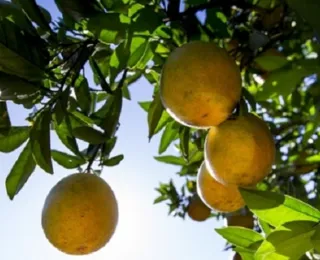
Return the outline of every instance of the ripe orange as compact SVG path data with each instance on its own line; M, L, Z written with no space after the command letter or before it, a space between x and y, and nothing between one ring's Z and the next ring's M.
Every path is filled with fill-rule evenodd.
M160 82L160 94L163 105L174 119L182 124L198 128L205 128L219 124L227 119L234 109L240 99L241 91L241 78L240 71L234 60L228 54L226 50L219 47L214 43L210 42L193 41L175 49L168 58L162 70Z
M91 253L100 249L110 240L116 229L118 218L118 208L115 196L110 186L101 178L93 174L76 173L68 176L59 181L51 190L46 198L42 213L42 225L45 235L51 244L61 251L68 254L75 255L82 255Z
M212 177L208 171L204 162L203 162L199 169L197 177L197 192L199 196L205 204L213 210L220 212L232 212L240 209L245 205L244 201L237 187L235 186L225 186L217 181Z
M210 217L211 213L211 209L206 206L199 197L199 196L195 195L191 200L187 210L188 215L192 220L200 222L207 220Z
M205 160L209 171L216 180L225 185L234 185L242 187L253 187L259 182L263 180L271 171L275 158L275 144L270 131L266 123L262 119L250 113L245 115L241 115L234 119L230 119L217 126L210 129L206 138L205 149Z

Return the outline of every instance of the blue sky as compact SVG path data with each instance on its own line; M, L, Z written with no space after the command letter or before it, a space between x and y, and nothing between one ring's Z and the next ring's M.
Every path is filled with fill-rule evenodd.
M187 218L183 220L166 215L168 208L164 203L156 205L151 204L158 193L153 189L161 182L166 182L174 176L178 168L156 162L152 157L157 154L159 137L155 137L149 144L147 137L147 121L146 114L136 102L150 100L152 95L152 86L144 80L141 80L131 86L132 101L125 100L123 110L120 121L122 126L118 132L118 141L113 154L123 153L125 158L119 166L104 169L102 176L112 187L118 199L120 215L119 223L115 234L109 244L101 250L88 256L78 256L77 258L86 260L108 259L117 260L160 260L164 259L171 260L181 259L186 260L200 260L229 259L230 252L223 252L224 241L213 229L217 227L221 227L223 223L212 219L200 224ZM71 260L77 257L67 255L62 253L49 244L44 235L41 226L41 213L44 200L49 190L63 177L74 172L62 168L54 163L55 175L49 175L38 168L34 173L18 196L11 202L7 196L5 189L5 179L18 155L21 149L11 154L0 154L0 182L2 186L0 190L0 216L1 230L0 234L1 248L1 259L24 260ZM27 113L23 108L10 104L9 108L13 125L25 125ZM38 0L39 4L47 8L52 14L54 18L59 15L53 0ZM56 149L65 150L56 137L52 134L52 146ZM184 179L174 178L176 184L180 187Z

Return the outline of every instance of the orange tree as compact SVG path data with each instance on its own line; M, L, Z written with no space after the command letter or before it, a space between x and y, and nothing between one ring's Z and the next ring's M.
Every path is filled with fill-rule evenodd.
M184 126L175 121L164 108L159 95L159 82L163 64L174 49L188 42L196 40L215 43L228 51L240 68L243 81L241 100L237 107L257 114L267 122L276 143L276 160L271 173L258 184L256 190L240 189L247 208L255 217L254 229L233 225L215 230L228 241L228 246L239 253L243 259L312 259L320 249L319 210L319 191L320 140L319 136L320 108L320 89L318 78L320 67L318 58L320 25L317 15L320 11L320 4L315 0L188 0L182 1L146 0L55 0L62 17L53 22L50 12L37 4L35 0L14 0L10 2L1 0L0 8L0 152L9 153L20 147L24 147L8 175L6 181L7 194L11 200L22 188L36 167L40 167L44 172L53 173L52 159L67 169L90 170L99 175L103 167L115 166L123 161L124 155L111 155L117 139L117 132L123 99L130 99L130 85L144 76L154 88L154 95L149 100L139 104L146 112L150 138L161 134L158 155L153 158L161 163L176 165L178 170L175 174L186 181L183 187L175 187L172 179L156 188L159 194L154 203L166 202L173 216L184 218L196 194L196 174L204 159L203 150L207 130ZM11 125L6 102L13 102L20 105L22 109L32 109L27 119L29 125ZM54 131L69 152L50 149L50 131ZM94 86L89 84L83 68L87 66L92 70ZM177 148L177 154L165 154L170 144ZM228 215L211 211L212 218L224 218ZM79 149L78 140L87 142L87 149Z

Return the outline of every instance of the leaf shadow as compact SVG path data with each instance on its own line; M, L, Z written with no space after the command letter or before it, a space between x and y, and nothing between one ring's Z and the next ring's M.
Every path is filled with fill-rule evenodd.
M244 188L239 188L239 190L244 198L246 202L251 210L262 210L275 208L281 205L285 202L285 195L273 192L267 191L256 190ZM261 200L263 200L263 203L261 203Z

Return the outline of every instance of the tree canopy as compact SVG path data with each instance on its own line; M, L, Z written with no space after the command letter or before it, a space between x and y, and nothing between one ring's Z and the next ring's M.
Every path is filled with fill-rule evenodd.
M115 167L124 160L125 154L114 155L112 151L116 144L123 99L130 99L130 86L143 77L154 87L154 93L150 100L138 103L145 112L149 131L147 138L151 140L155 135L161 136L157 155L153 158L160 163L175 164L178 170L172 174L185 180L183 187L176 187L171 179L155 188L159 194L154 203L167 203L171 216L185 218L190 200L196 195L196 175L204 157L203 151L207 130L188 127L180 124L172 118L164 108L159 95L159 82L163 64L174 49L188 42L198 40L207 42L211 41L226 49L240 67L243 80L242 97L238 107L258 114L269 125L277 147L276 161L271 173L257 186L257 190L240 190L249 210L253 212L257 220L254 229L239 227L225 227L216 230L243 259L310 259L319 249L320 196L319 192L320 139L319 135L320 113L320 65L319 61L320 21L317 16L320 12L320 3L315 0L154 0L150 1L140 0L55 0L61 15L58 20L52 20L50 12L37 4L35 0L0 0L0 153L10 153L22 146L22 150L6 179L6 187L9 198L14 199L37 167L50 174L54 173L53 161L67 169L76 169L100 174L104 167ZM12 102L29 111L25 125L12 125L7 106L7 102ZM67 149L63 151L51 149L50 132L54 132ZM212 212L211 217L224 219L225 214ZM177 152L172 155L167 153L169 146L174 146ZM89 79L84 67L91 70L94 79ZM87 143L86 149L79 149L78 141Z

